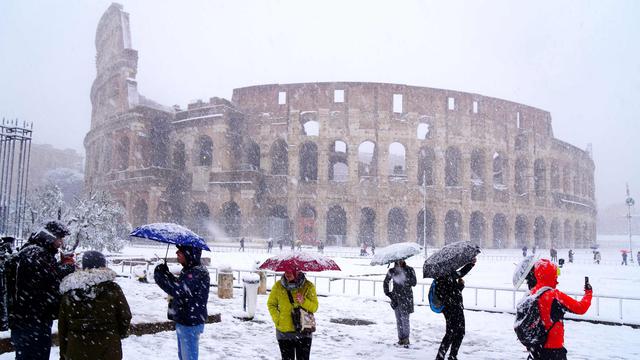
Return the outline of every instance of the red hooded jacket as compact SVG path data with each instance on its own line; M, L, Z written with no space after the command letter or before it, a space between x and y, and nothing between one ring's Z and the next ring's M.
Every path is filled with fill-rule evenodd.
M547 291L539 298L538 304L542 322L547 330L554 326L549 332L544 348L554 349L563 347L564 339L564 328L562 318L556 319L555 326L552 320L552 309L556 309L560 305L564 309L570 312L578 314L584 314L590 307L592 296L592 290L585 290L585 294L581 300L577 301L568 295L556 289L558 283L557 278L557 265L546 259L541 259L535 264L534 271L537 283L535 287L531 290L531 294L536 293L541 287L550 287L554 289ZM558 305L553 305L555 300Z

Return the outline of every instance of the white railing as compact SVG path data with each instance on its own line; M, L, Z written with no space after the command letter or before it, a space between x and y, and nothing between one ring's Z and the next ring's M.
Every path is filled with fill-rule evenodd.
M605 295L594 294L591 307L585 315L566 314L566 318L571 318L630 325L640 326L640 297ZM383 280L353 277L344 277L311 273L306 273L307 278L315 284L317 293L325 296L334 295L357 296L366 296L386 299L382 286ZM463 292L465 299L465 308L473 310L514 313L518 301L525 294L526 290L514 290L513 288L476 286L468 285ZM432 281L420 281L414 289L414 299L416 303L428 305L428 292ZM242 275L254 272L250 270L233 270L234 280L239 287L242 283ZM267 287L270 288L280 277L282 273L267 272ZM212 275L212 284L217 284L217 269L209 268ZM577 299L581 298L583 294L567 292L567 294Z

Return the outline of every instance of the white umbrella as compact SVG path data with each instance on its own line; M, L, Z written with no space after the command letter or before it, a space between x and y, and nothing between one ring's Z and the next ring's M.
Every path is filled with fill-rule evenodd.
M526 257L517 265L513 275L512 282L515 290L517 290L525 280L527 275L533 267L535 263L539 260L537 255L530 255Z
M416 243L405 242L401 243L392 244L386 247L377 250L370 264L371 265L383 265L391 263L399 260L403 260L407 258L417 254L421 252L421 247Z

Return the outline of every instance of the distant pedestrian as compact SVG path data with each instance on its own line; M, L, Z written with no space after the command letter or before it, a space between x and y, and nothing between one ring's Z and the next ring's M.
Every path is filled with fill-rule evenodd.
M537 249L537 245L533 244L535 245L532 247L532 254L534 254L535 256Z
M464 288L464 281L462 278L475 266L476 258L474 258L472 262L449 275L441 277L436 279L436 296L441 300L444 307L442 311L446 321L446 330L445 335L442 340L435 360L444 360L447 351L449 351L449 355L448 359L453 360L457 359L457 354L465 334L465 322L462 292Z
M640 251L638 251L637 254L637 262L639 266L640 264Z
M245 251L245 239L243 236L240 240L240 246L239 250L243 252Z
M125 296L119 285L115 283L116 273L107 267L106 258L98 251L88 251L83 254L82 261L82 270L74 272L63 279L60 286L60 291L63 295L62 299L58 324L58 332L60 344L60 359L65 360L87 359L116 360L122 359L122 350L121 339L128 335L131 316L130 309Z
M628 254L627 256L627 251L622 251L622 261L621 265L623 265L627 266L628 264L627 265L627 260Z
M75 271L75 262L72 256L61 255L60 263L55 258L64 242L64 237L69 235L69 229L59 221L50 221L41 229L31 235L26 245L20 250L6 270L7 279L9 326L11 330L11 341L16 349L15 360L30 359L49 359L51 347L51 329L53 320L59 317L61 295L59 291L60 282L67 275Z
M268 238L267 245L267 252L270 253L271 253L273 246L273 242L272 238Z
M319 241L318 246L318 250L320 254L321 252L321 255L324 251L324 243L323 241Z
M364 256L368 255L367 248L367 244L363 242L361 246L360 252L360 256Z
M574 257L574 253L572 249L569 249L568 254L568 261L569 263L573 263Z
M410 333L410 314L414 312L413 288L417 282L415 272L413 268L406 265L405 260L399 260L394 263L394 267L389 269L383 282L383 288L385 295L391 299L391 308L395 311L398 339L398 345L408 346L410 343L409 339ZM389 289L389 282L393 282L393 286L391 292Z
M276 337L283 360L308 360L312 343L312 332L297 331L292 315L294 308L301 308L310 313L315 313L318 308L318 300L314 284L308 280L303 273L295 269L284 271L282 278L273 285L267 303L268 309L276 329Z
M207 304L210 288L210 279L208 269L201 264L201 249L193 247L179 245L176 253L178 261L183 267L177 279L170 271L166 264L160 264L155 267L154 280L159 287L171 297L168 307L168 318L176 322L176 332L178 343L179 360L197 360L199 351L198 346L200 334L202 334L207 317Z
M596 251L595 258L595 262L596 264L600 264L601 260L601 253L598 251Z
M527 246L523 246L522 249L522 256L525 257L527 256L527 252L528 250Z
M375 242L372 242L371 247L372 255L375 255Z
M553 247L551 247L550 252L550 256L552 261L556 263L557 263L558 259L557 254L557 250Z
M283 239L279 239L281 240L278 240L279 248L280 251L284 250L283 249Z
M298 251L301 251L303 242L301 240L297 240L296 242L296 246Z

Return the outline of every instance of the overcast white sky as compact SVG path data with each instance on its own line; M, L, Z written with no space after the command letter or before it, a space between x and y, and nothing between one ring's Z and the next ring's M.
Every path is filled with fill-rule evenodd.
M166 105L186 105L190 100L215 96L230 98L233 88L257 84L328 81L388 82L458 90L511 100L548 110L552 115L555 136L582 148L592 142L596 167L596 192L600 207L625 200L624 185L628 180L637 199L640 193L640 80L640 1L347 1L343 0L299 1L179 1L139 0L121 2L130 14L133 47L139 51L139 93ZM34 121L35 141L84 151L82 141L89 128L91 110L88 92L95 75L94 39L97 22L111 1L1 0L0 5L0 117Z

